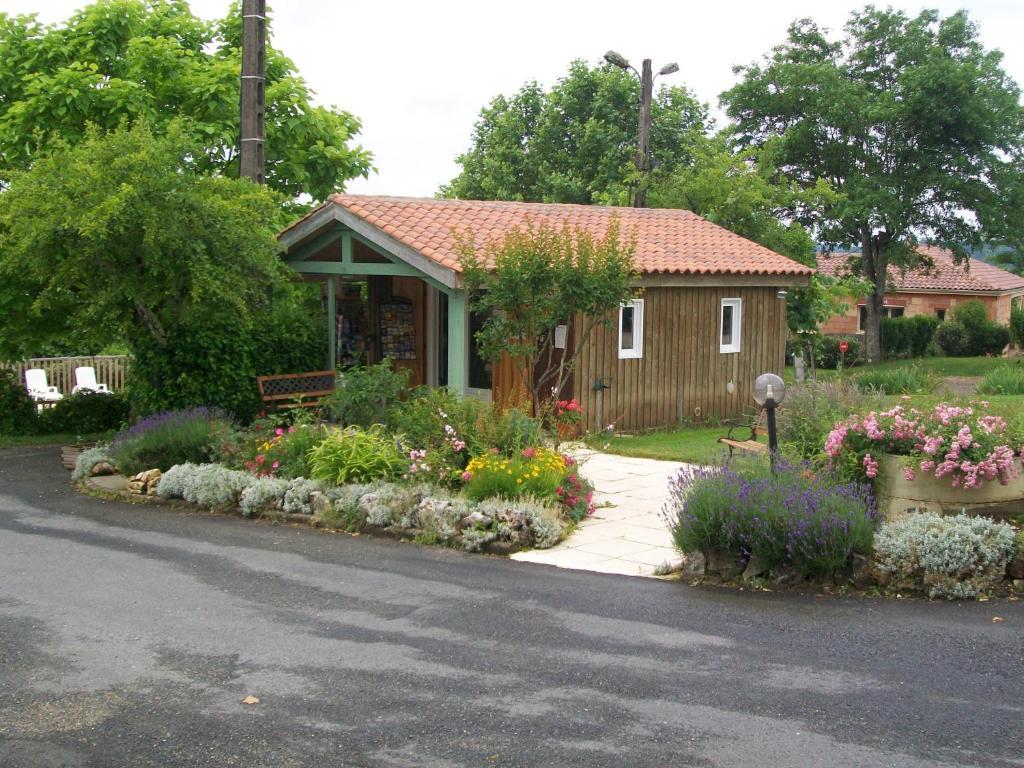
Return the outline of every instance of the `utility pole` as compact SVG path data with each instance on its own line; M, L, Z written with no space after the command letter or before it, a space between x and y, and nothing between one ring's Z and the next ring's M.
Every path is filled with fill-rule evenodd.
M651 123L651 111L653 87L652 59L644 59L642 63L641 86L641 95L638 130L638 151L636 162L640 183L636 191L634 201L634 208L646 208L646 188L647 174L649 170L649 147Z
M240 132L239 171L240 177L250 178L259 184L264 184L265 162L264 151L265 95L265 40L266 0L242 0L242 56L240 102Z
M650 147L651 113L654 77L651 59L644 59L642 63L642 72L638 73L621 54L609 50L603 57L607 62L619 68L632 71L639 79L641 87L640 107L638 125L638 150L636 160L639 181L634 197L634 207L641 208L646 207L646 193L647 175L650 168ZM676 72L680 69L676 63L670 63L660 69L657 75L668 75Z

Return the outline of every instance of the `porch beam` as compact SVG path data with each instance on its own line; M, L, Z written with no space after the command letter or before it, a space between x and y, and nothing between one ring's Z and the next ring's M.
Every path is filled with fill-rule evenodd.
M341 237L342 243L342 262L348 264L353 263L353 245L352 232L346 229L342 233Z
M327 353L327 368L334 371L337 362L336 301L337 277L334 275L328 275L326 280L327 300L327 332L328 336Z
M318 262L305 261L288 264L299 273L310 274L344 275L357 276L389 276L424 277L421 272L406 264L400 263L355 263L333 262Z
M467 295L465 291L450 290L446 292L448 296L448 374L447 379L448 387L460 396L465 394L468 383L467 379L469 346L469 332Z

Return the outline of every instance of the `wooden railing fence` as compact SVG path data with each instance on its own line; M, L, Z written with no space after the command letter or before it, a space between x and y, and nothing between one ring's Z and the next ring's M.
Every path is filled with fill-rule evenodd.
M105 356L91 356L48 358L35 358L12 364L0 363L0 367L13 370L18 380L24 385L24 370L34 368L41 368L45 370L48 384L56 387L63 395L70 395L75 385L75 368L82 366L90 366L96 369L96 382L106 384L109 389L116 392L123 390L128 374L128 363L129 359L127 355L109 355Z

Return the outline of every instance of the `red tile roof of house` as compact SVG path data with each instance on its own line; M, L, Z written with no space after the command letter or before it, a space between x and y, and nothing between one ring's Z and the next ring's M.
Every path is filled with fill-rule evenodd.
M612 217L617 215L624 238L636 233L636 262L639 270L647 273L762 275L811 275L812 269L720 227L691 212L677 209L645 209L576 205L350 195L335 194L324 206L338 205L446 268L461 271L454 233L464 236L472 234L479 244L498 239L509 229L522 226L528 221L560 227L564 223L583 228L598 238L605 233Z
M1012 273L977 259L971 259L965 263L955 264L951 251L935 246L921 245L917 250L932 259L934 266L902 271L890 264L888 274L891 290L953 292L990 292L997 293L1024 289L1024 277ZM850 260L861 257L859 253L818 253L818 270L825 274L835 277L850 275Z

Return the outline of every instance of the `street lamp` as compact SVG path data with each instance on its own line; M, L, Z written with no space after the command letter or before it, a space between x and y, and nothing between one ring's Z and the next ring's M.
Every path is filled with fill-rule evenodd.
M754 383L754 400L766 410L767 420L769 453L772 470L774 473L776 464L776 456L778 448L775 408L783 402L785 395L785 386L783 381L778 375L771 373L763 373L757 377Z
M654 77L651 59L644 59L642 63L642 72L637 72L621 54L610 50L604 54L605 61L623 70L630 70L640 79L641 87L640 112L638 130L638 152L636 158L636 165L641 181L634 198L634 207L643 208L646 204L646 191L644 183L648 169L649 155L649 143L651 123L651 109ZM664 66L658 71L657 75L668 75L679 71L679 65L673 62Z

